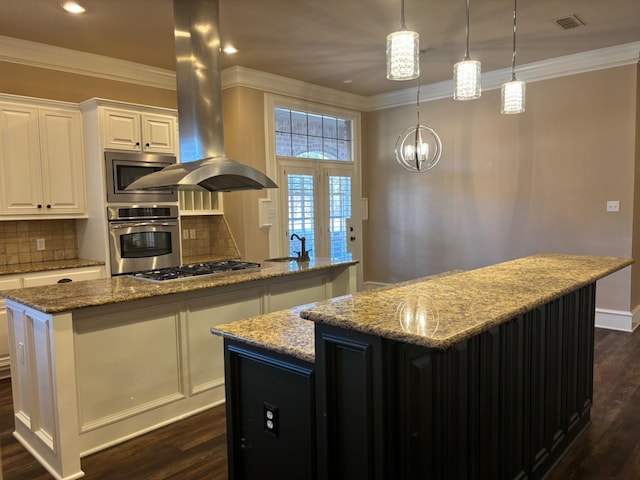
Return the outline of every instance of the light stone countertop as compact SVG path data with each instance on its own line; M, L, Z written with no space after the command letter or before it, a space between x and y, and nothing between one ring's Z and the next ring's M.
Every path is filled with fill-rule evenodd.
M65 269L98 266L103 266L105 262L82 259L70 259L68 260L57 260L42 262L25 263L6 265L0 265L0 276L31 273Z
M302 310L309 308L314 304L307 304L290 309L270 313L215 326L211 328L211 333L233 340L237 340L250 345L271 350L285 355L289 355L304 361L313 363L315 359L314 334L314 322L303 319L300 315ZM461 272L463 270L456 270L382 287L369 291L371 293L378 293L402 285L409 285Z
M474 270L449 272L378 289L370 290L214 327L211 333L309 361L314 359L313 322L328 324L407 343L439 349L445 349L604 277L633 263L633 259L559 254L541 254ZM298 314L305 320L296 319Z
M334 261L327 259L315 259L308 262L262 262L261 268L234 272L192 277L186 279L167 281L160 283L124 276L113 277L104 279L74 282L38 287L33 287L0 291L1 296L45 313L60 313L90 307L119 303L165 295L189 292L296 274L303 272L334 268L341 265L346 266L356 264L356 261Z

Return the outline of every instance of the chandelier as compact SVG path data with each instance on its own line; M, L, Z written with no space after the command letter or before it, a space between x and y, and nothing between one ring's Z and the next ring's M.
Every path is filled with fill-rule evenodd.
M525 91L526 87L525 82L517 80L515 74L516 52L516 24L517 0L514 0L513 23L513 40L511 81L504 83L501 89L501 113L506 114L517 114L525 112Z
M418 78L420 73L419 66L419 33L407 30L405 23L404 12L404 0L401 0L401 29L395 32L391 33L387 36L386 58L387 64L387 79L402 81Z
M442 150L442 144L439 136L432 128L420 124L420 104L419 100L420 92L420 87L418 84L417 95L417 124L404 129L397 139L395 149L396 160L406 169L412 172L419 173L423 173L433 168L438 162L441 156Z
M465 55L462 61L454 64L454 74L453 78L454 90L453 96L454 100L470 100L480 98L481 94L481 63L470 59L469 54L469 0L466 0L466 40Z

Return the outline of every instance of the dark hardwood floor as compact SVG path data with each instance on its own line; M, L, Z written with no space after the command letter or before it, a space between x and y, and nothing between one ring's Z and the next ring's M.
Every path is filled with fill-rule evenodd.
M640 329L632 334L597 329L595 339L594 405L591 412L592 423L548 476L546 480L603 480L607 479L632 480L640 478ZM222 480L227 478L225 416L224 406L220 406L132 440L82 459L82 466L87 480L165 480ZM0 442L3 480L50 480L50 476L12 436L13 418L10 380L1 380L0 385Z
M222 405L118 445L83 458L81 464L87 480L162 480L166 479L179 480L227 480L227 471L225 409ZM13 412L10 380L0 380L0 443L3 480L51 480L51 475L12 437L13 425Z

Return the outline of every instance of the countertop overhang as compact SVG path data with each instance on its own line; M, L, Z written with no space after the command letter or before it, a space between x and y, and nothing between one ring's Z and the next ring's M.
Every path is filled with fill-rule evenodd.
M460 342L512 319L617 271L633 263L633 259L625 258L559 254L539 254L428 281L378 292L371 291L313 304L300 312L301 317L315 322L337 326L407 343L445 350Z
M91 307L125 302L165 295L176 294L232 285L337 267L341 265L347 266L356 264L356 261L339 261L327 259L315 259L308 262L263 262L261 268L234 272L209 275L159 283L123 276L38 287L33 287L0 291L0 296L45 313L61 313Z

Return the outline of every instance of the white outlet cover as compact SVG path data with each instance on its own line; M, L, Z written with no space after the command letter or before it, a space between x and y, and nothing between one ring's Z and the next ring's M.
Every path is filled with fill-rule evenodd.
M620 202L618 201L608 201L607 200L606 207L607 212L619 212L620 206Z

